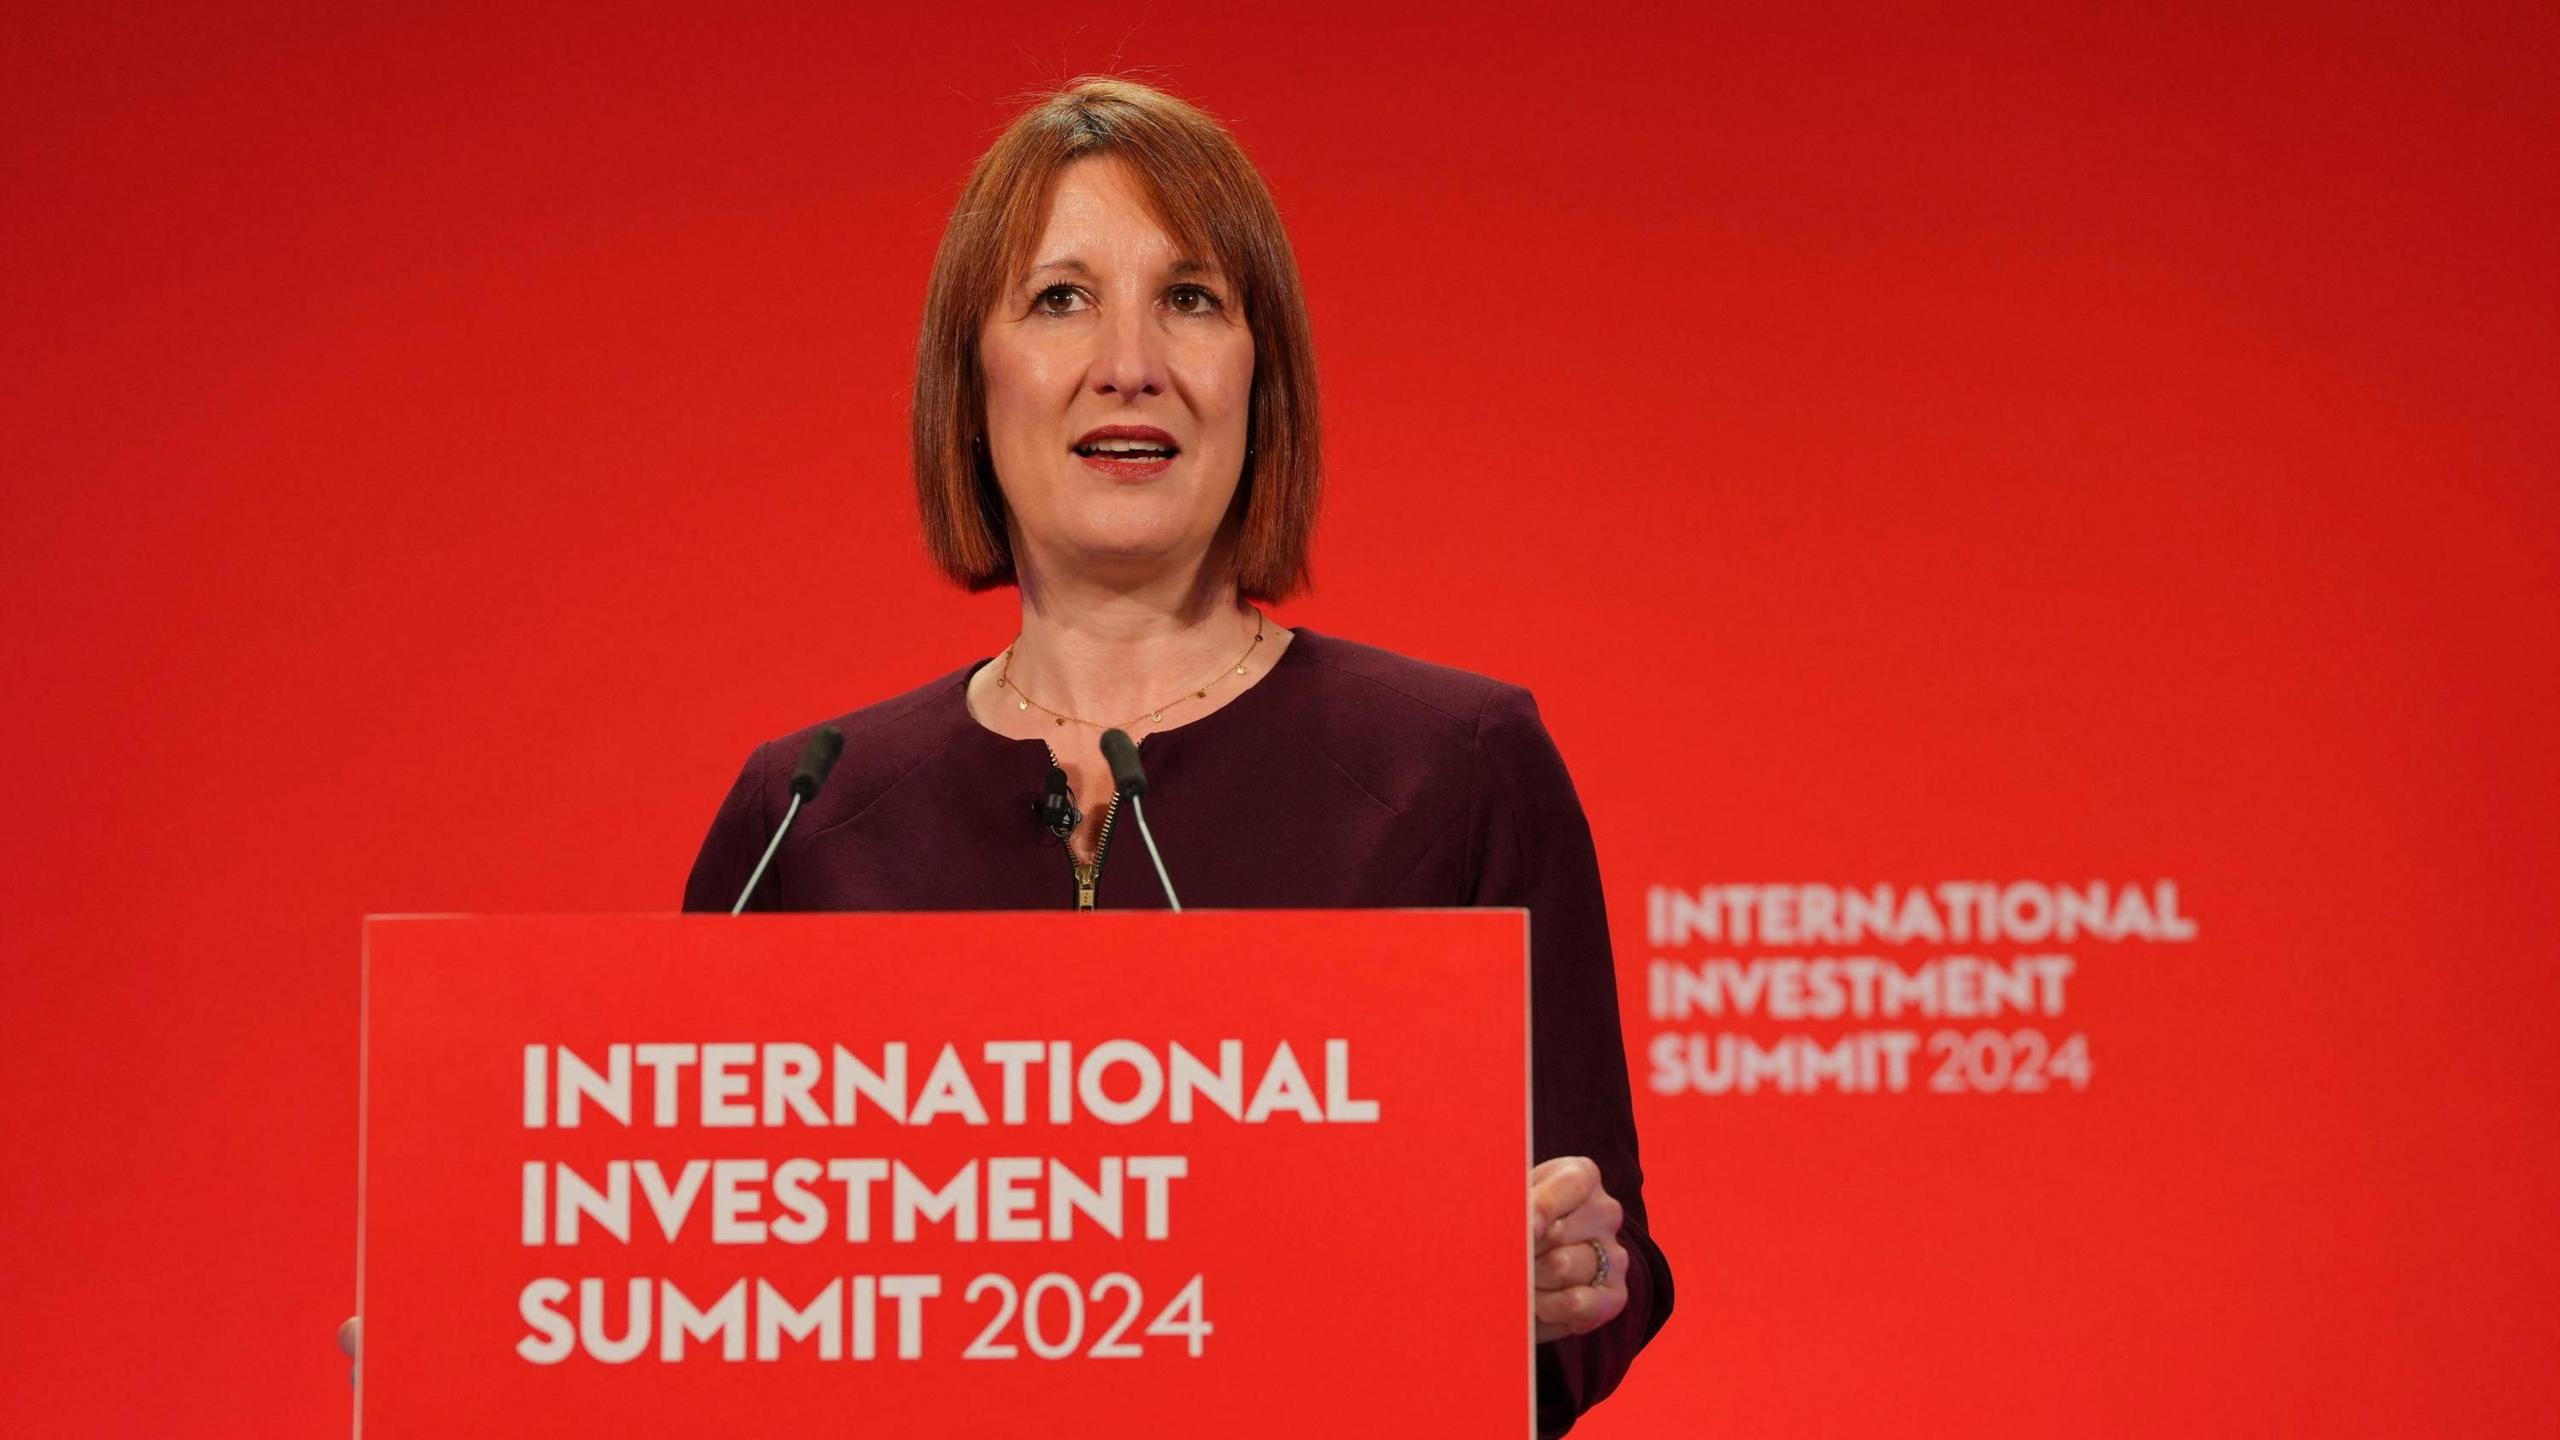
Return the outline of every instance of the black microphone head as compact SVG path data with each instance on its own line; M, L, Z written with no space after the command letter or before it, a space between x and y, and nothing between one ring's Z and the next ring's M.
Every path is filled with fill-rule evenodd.
M1101 735L1101 749L1113 775L1116 790L1121 794L1134 797L1143 796L1147 789L1147 781L1138 753L1137 745L1125 731L1111 728Z
M843 750L845 742L840 730L832 726L823 726L812 735L802 751L790 782L790 790L804 802L814 797L822 786Z

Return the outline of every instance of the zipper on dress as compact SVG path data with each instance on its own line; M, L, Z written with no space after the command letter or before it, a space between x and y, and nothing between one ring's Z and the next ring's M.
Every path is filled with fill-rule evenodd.
M1089 863L1076 860L1071 842L1061 842L1066 852L1075 889L1075 908L1081 912L1097 909L1096 895L1100 873L1107 851L1120 796L1115 790L1098 835L1094 860ZM1043 744L1051 766L1060 766L1054 748Z
M1068 851L1071 869L1076 885L1076 908L1080 911L1096 910L1096 891L1103 860L1106 854L1119 799L1117 793L1106 810L1105 818L1097 838L1095 858L1091 863L1075 861L1072 849Z

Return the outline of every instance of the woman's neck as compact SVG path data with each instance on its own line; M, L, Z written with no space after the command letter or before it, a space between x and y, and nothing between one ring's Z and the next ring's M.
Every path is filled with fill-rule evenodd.
M1009 683L1040 706L1103 724L1118 724L1206 686L1240 661L1262 624L1258 611L1244 602L1231 584L1168 591L1112 590L1035 583L1024 585L1021 630L1008 661Z

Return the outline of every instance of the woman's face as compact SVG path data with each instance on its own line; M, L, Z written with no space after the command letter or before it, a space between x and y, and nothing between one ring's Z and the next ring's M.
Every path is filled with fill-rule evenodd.
M988 446L1008 510L1015 556L1035 575L1073 575L1106 583L1138 583L1200 562L1229 512L1245 456L1255 347L1238 299L1213 257L1189 255L1151 219L1134 175L1115 157L1076 160L1059 172L1030 270L1002 292L979 330L979 351L986 389Z

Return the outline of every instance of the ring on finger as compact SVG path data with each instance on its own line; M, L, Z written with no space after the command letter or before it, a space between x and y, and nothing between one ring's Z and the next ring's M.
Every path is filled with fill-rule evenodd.
M1592 1241L1591 1244L1597 1258L1595 1277L1588 1283L1594 1288L1605 1288L1610 1275L1610 1258L1605 1245L1598 1241Z

